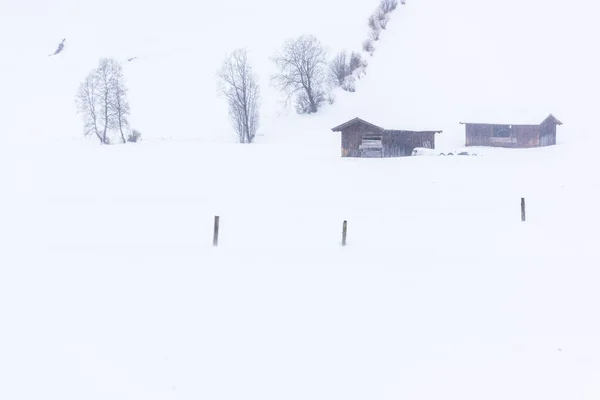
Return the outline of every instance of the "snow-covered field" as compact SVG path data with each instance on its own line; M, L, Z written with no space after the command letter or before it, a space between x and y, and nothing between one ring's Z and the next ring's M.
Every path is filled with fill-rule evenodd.
M332 50L356 50L366 35L366 19L377 3L341 0L192 2L176 0L166 6L132 0L106 1L90 15L90 4L68 0L53 2L10 0L0 3L0 111L0 399L122 400L263 399L591 400L600 398L599 254L600 192L595 125L600 60L594 52L598 5L586 0L508 0L493 3L476 0L410 0L395 13L355 94L337 93L337 102L312 116L298 117L281 110L277 93L267 85L273 68L270 58L286 38L312 32ZM357 116L387 128L445 130L436 140L440 151L457 150L464 144L463 120L538 123L552 112L562 121L556 147L522 150L474 148L474 157L411 157L399 159L341 159L339 135L329 129ZM102 146L82 138L73 102L76 87L101 56L128 57L141 56L125 68L131 95L132 123L146 139L137 145ZM256 145L233 145L223 100L216 97L215 72L227 51L247 46L263 86L262 122ZM45 57L57 39L68 37L63 57ZM212 248L213 216L221 216L220 246ZM341 247L342 221L348 220L348 246ZM526 197L527 223L520 220L520 197ZM105 31L107 19L117 28Z
M151 141L135 146L85 146L80 143L3 148L2 161L7 184L2 209L0 289L0 353L1 399L128 399L341 398L428 399L594 399L600 397L600 324L595 316L600 299L597 249L600 193L598 183L587 176L592 152L568 145L521 151L482 149L478 157L415 157L392 160L354 160L338 158L335 136L329 141L335 152L288 144L247 146ZM212 248L212 216L222 217L220 247ZM340 246L342 220L348 219L348 247ZM520 196L527 198L528 222L520 222Z

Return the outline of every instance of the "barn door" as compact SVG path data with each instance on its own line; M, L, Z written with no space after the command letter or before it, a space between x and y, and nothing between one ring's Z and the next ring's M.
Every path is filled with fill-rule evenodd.
M379 158L383 157L383 152L382 135L367 135L363 137L361 143L359 147L361 157L366 158Z

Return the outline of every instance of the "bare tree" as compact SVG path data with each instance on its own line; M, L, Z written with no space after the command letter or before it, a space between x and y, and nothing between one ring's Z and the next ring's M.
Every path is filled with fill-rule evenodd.
M108 133L112 130L119 130L124 143L126 142L123 130L128 127L129 105L127 99L121 66L115 59L101 58L98 67L89 74L79 88L76 98L78 113L82 115L84 120L84 135L95 134L102 144L110 144Z
M344 51L337 54L329 64L331 78L337 86L341 86L344 82L345 78L352 72L349 67L347 53Z
M255 137L259 124L260 90L258 83L258 77L253 71L248 61L247 52L245 49L238 49L231 54L224 62L218 73L220 91L227 101L229 108L229 113L233 127L238 137L239 143L252 143Z
M386 29L390 19L390 14L385 12L381 7L377 9L376 15L380 28L384 30Z
M377 30L374 30L370 31L369 36L373 41L379 41L381 33L381 29Z
M360 53L354 52L352 52L349 59L349 63L348 65L350 72L354 72L360 68L365 68L368 66L368 62L364 59L363 58Z
M130 108L127 97L127 93L128 91L125 85L122 66L114 60L109 60L110 66L113 70L113 78L111 82L112 86L110 90L112 98L111 103L113 110L112 114L115 120L116 127L118 127L122 142L125 143L127 142L126 136L124 130L129 129L129 122Z
M372 56L375 50L374 42L371 38L367 39L363 42L363 50L367 52Z
M102 144L106 143L106 139L98 125L98 101L96 97L99 83L95 69L94 71L90 72L84 81L80 84L76 98L76 103L78 110L78 114L82 115L84 122L84 136L95 134Z
M386 14L384 18L381 20L380 21L380 25L383 30L387 29L387 26L390 20L390 15L388 14Z
M275 56L273 59L280 72L272 77L272 83L280 90L287 94L287 104L293 96L296 96L296 108L299 113L316 113L326 96L324 88L326 75L325 70L327 63L327 53L315 36L305 35L293 40L286 41L283 50Z
M380 26L379 20L376 12L375 14L371 15L368 19L368 24L369 28L373 31L377 31L381 29Z
M115 116L113 104L114 91L116 77L114 67L115 61L107 58L102 58L96 71L98 83L98 92L96 97L99 103L99 120L102 127L103 144L109 144L110 142L107 136L108 131L117 127L117 122Z
M386 14L388 14L395 10L398 6L398 0L381 0L380 5L380 9ZM405 4L405 1L403 1L402 4Z
M345 52L339 52L330 63L330 72L332 85L341 87L344 91L352 92L356 91L355 83L357 78L359 79L363 75L368 64L359 53L353 52L349 55Z

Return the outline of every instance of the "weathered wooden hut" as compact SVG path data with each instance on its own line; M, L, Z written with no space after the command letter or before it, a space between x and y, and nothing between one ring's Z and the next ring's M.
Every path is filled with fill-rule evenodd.
M535 125L501 124L479 123L467 123L461 122L466 128L466 146L488 146L497 147L520 148L542 147L556 144L557 130L557 126L563 123L551 114L539 124Z
M410 156L415 148L420 147L435 149L435 134L443 131L420 131L398 130L391 130L383 128L365 121L359 118L355 118L332 129L333 132L341 132L342 157L361 157L368 158L399 157Z

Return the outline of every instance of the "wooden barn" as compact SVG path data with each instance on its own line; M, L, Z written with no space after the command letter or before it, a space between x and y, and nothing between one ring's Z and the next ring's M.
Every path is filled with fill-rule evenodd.
M435 134L443 131L423 131L391 130L383 128L365 121L359 118L355 118L332 129L333 132L341 132L342 140L342 157L384 158L387 157L399 157L410 156L415 148L420 147L435 149Z
M466 128L466 146L485 146L515 148L526 148L550 146L556 144L557 132L557 126L563 123L551 114L539 124L535 125L500 124L478 123L467 123L461 122Z

